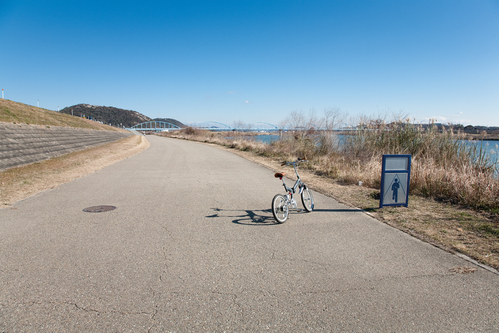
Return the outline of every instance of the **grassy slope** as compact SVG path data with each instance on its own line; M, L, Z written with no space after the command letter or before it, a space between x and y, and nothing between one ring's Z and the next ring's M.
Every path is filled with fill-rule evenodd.
M17 201L85 175L133 155L147 148L149 144L144 136L131 136L115 142L108 143L100 146L71 153L39 162L12 168L0 172L0 208L7 207ZM82 118L19 103L4 99L0 99L0 122L29 125L70 127L94 130L103 130L126 131L93 121Z
M110 130L121 131L119 129L93 121L79 117L68 115L45 109L20 103L5 99L0 99L0 122L8 123L34 125L55 126L79 128L98 130Z

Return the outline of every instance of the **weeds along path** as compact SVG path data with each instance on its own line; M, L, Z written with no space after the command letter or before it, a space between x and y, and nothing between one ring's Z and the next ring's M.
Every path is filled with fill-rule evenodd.
M111 143L97 147L77 152L70 153L62 156L16 168L9 169L0 173L0 208L7 207L13 203L49 189L54 188L62 184L91 173L134 155L149 147L149 143L145 137L140 135L133 135L133 136Z
M340 202L349 206L362 209L369 215L417 238L452 253L459 253L469 257L469 260L483 264L495 270L499 269L499 216L461 207L445 202L441 202L415 195L409 195L409 207L386 207L379 210L379 189L355 185L345 185L330 177L320 176L311 171L301 168L300 173L301 177L313 190L334 198ZM285 170L280 165L281 160L263 156L247 148L249 145L237 140L227 142L216 137L194 136L183 135L177 139L198 141L231 152L244 158L258 163L274 171L281 171ZM292 171L287 174L293 176Z

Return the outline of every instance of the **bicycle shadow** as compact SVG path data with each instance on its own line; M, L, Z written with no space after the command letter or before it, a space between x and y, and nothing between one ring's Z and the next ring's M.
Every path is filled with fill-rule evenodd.
M261 210L230 210L218 208L211 208L216 212L215 214L206 216L206 218L218 218L222 217L227 218L234 218L231 223L242 225L263 226L267 226L278 225L273 217L271 209Z
M313 212L365 212L369 209L350 208L349 209L345 208L346 209L314 209Z
M233 218L232 223L241 225L264 226L281 225L276 222L272 214L272 209L260 210L232 210L217 208L210 208L217 213L205 217L207 218ZM358 212L366 212L366 210L355 208L343 208L341 209L314 209L313 213L314 212L334 212L338 213L343 212L353 213ZM305 213L305 210L300 210L296 211L290 211L290 214L296 214ZM238 212L241 214L231 214L227 212ZM222 211L222 214L218 213Z

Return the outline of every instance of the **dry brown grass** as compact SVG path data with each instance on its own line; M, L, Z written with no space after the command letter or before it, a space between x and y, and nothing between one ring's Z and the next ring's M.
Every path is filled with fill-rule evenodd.
M83 118L57 112L8 100L6 99L0 99L0 122L19 124L68 127L98 130L106 130L123 131L123 130Z
M424 128L420 125L411 124L408 120L392 122L388 125L378 120L368 119L361 125L363 129L350 136L341 152L348 159L347 169L363 175L366 183L373 184L377 187L381 170L381 165L377 165L371 161L381 161L383 154L412 154L411 183L411 193L440 200L448 200L454 203L482 210L499 210L499 180L497 176L499 164L479 146L465 144L467 137L459 131L440 129L435 125Z
M0 173L0 208L4 208L16 202L46 190L57 187L62 184L91 173L129 157L147 148L149 143L144 136L132 136L112 143L106 144L98 147L72 153L40 162L7 170Z

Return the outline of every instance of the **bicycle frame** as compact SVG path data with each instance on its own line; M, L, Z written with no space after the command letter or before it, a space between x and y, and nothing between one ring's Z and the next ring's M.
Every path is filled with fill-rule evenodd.
M300 195L302 190L303 192L303 184L299 175L296 168L296 162L288 162L288 163L293 165L295 173L297 177L297 179L295 183L292 188L288 187L285 182L283 176L282 178L283 186L289 196L289 199L292 200L298 188L299 188L299 193Z
M276 194L272 201L272 212L277 223L283 223L288 219L289 209L294 209L301 211L298 207L296 200L295 201L294 196L297 192L301 195L301 199L305 212L311 212L314 208L313 198L312 194L306 185L302 182L299 174L297 170L297 163L307 161L303 159L299 159L294 162L283 162L281 166L292 165L293 166L297 179L292 187L287 186L284 179L285 173L277 172L274 176L282 181L284 189L285 187L286 195Z
M297 204L295 199L294 201L294 194L299 190L298 194L302 194L301 193L306 185L302 182L297 170L296 164L305 160L298 160L294 162L287 162L282 165L293 165L294 169L297 179L295 183L291 188L287 186L285 182L284 177L280 177L286 192L287 204L292 204L293 208L297 208Z

